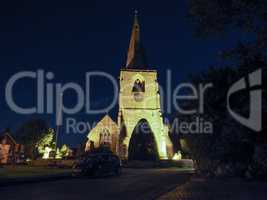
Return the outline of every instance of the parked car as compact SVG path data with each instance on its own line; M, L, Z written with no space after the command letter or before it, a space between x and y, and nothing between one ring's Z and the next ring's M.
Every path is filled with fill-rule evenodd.
M74 164L72 174L73 172L73 176L96 176L109 175L113 174L116 175L120 175L121 173L121 162L118 156L115 155L110 153L97 153L93 154L89 154L80 159L77 163Z

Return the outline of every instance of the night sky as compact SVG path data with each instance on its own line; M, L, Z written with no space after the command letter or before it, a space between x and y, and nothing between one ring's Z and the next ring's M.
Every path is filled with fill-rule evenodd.
M233 37L229 38L225 36L218 38L200 39L193 35L194 26L187 17L188 8L185 0L154 1L135 0L131 1L120 0L112 1L108 0L88 1L41 1L31 0L27 1L21 0L14 1L1 1L0 6L0 65L1 69L0 80L0 106L1 110L0 129L3 130L8 127L14 132L19 125L28 120L35 117L46 119L50 123L51 127L55 127L55 115L18 115L9 109L5 101L5 85L10 77L17 72L25 70L35 71L41 69L55 73L55 82L65 83L74 82L84 86L85 82L85 73L94 70L105 71L118 78L120 68L124 67L133 19L134 10L138 8L141 27L142 40L146 50L148 62L152 69L158 69L159 83L164 87L166 80L166 69L172 69L174 79L173 84L177 84L182 81L186 81L189 74L200 72L211 66L222 62L218 55L221 50L233 46L237 39ZM33 81L26 81L15 88L16 100L20 105L29 106L33 105L37 99ZM110 100L110 88L100 80L95 80L94 89L91 100L94 107L106 105ZM85 138L86 134L72 134L66 135L62 129L60 139L61 143L67 143L73 146ZM82 113L73 116L79 120L92 122L101 118L105 114L93 116ZM69 106L76 101L71 93L64 99ZM109 114L116 120L116 108Z

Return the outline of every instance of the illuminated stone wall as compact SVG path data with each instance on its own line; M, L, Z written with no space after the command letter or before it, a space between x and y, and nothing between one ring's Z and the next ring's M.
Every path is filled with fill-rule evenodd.
M110 147L113 152L116 153L118 153L116 151L118 138L118 134L119 130L117 124L108 116L110 115L106 115L90 132L87 137L88 137L88 142L87 140L85 151L88 151L93 148L92 145L93 143L94 148L97 148L105 141L110 143ZM107 135L108 132L110 134L110 138L108 140ZM103 137L105 137L107 138L103 138Z
M167 159L172 157L173 153L172 143L171 142L168 135L168 127L164 125L160 106L160 102L159 87L157 80L157 72L154 70L143 70L123 69L120 73L120 86L119 103L118 126L120 127L125 126L125 133L120 133L120 141L118 145L117 150L121 158L128 159L128 151L130 139L134 129L140 120L143 119L147 120L150 126L155 138L160 159ZM133 92L134 84L137 79L144 81L145 87L145 92Z

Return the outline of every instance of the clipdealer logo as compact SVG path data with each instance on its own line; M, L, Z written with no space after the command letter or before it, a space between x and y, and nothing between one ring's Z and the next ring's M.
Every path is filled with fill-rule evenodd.
M119 88L116 79L110 74L103 72L87 72L85 78L85 88L84 88L76 83L71 82L63 84L59 83L53 81L55 77L54 73L41 70L37 70L37 72L27 71L15 73L6 84L5 95L7 105L14 111L21 114L32 114L36 113L43 114L51 114L56 113L57 123L58 126L62 125L62 118L63 114L76 114L84 108L87 114L96 114L105 113L115 106L118 100ZM240 79L231 86L227 93L227 110L233 118L241 124L255 131L260 132L262 129L262 89L259 88L262 84L262 69L259 69ZM173 91L168 86L167 89L164 93L164 89L159 86L161 92L167 96L167 110L170 114L172 105L180 113L188 115L193 115L196 113L204 114L204 95L206 90L213 87L212 83L204 84L200 83L197 88L193 84L187 83L180 83ZM114 92L113 100L111 104L104 108L94 110L91 105L90 96L91 82L93 77L99 77L104 78L111 82ZM15 101L13 88L15 84L25 78L34 80L37 85L37 100L36 105L29 108L20 107ZM230 99L232 95L243 90L249 90L249 117L246 118L233 110L230 103ZM183 122L179 122L180 132L195 132L188 129L200 124L200 130L196 132L212 132L212 123L203 119L199 119L194 122L187 125ZM65 105L63 100L63 96L66 90L71 90L75 92L78 100L74 106L70 108ZM178 100L198 100L199 109L183 110L178 104ZM170 85L171 77L170 71L167 72L167 85ZM187 89L191 91L190 95L181 93L181 89ZM143 103L150 103L149 98L147 98L147 102ZM207 127L209 131L205 131ZM209 126L203 126L208 124Z
M246 78L244 77L239 80L232 85L227 94L227 107L228 111L235 120L236 120L243 125L255 131L260 132L262 129L262 89L258 88L258 87L262 85L262 71L263 70L259 69L248 75L248 81L249 85L246 85ZM242 90L246 90L249 89L249 101L250 99L249 108L249 117L247 118L233 111L230 105L230 97L235 93Z

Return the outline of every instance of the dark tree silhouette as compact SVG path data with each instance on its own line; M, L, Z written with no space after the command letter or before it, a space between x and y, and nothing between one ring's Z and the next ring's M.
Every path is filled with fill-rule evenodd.
M204 105L205 113L202 117L212 122L214 126L214 132L210 135L190 135L182 136L187 142L191 155L195 160L200 171L216 175L220 174L262 177L267 177L267 167L265 163L267 162L267 147L266 124L263 123L263 127L262 132L255 132L241 125L232 118L227 111L226 104L226 98L227 92L230 86L241 78L246 77L250 73L258 69L262 69L262 80L263 122L266 117L267 109L266 82L263 82L266 78L267 61L266 57L267 37L267 1L263 0L194 0L188 0L189 4L189 18L195 26L195 32L197 36L204 37L212 37L224 34L225 36L233 37L232 33L235 32L235 35L248 34L243 40L237 38L237 44L230 49L222 49L222 58L231 60L230 64L214 67L200 74L193 75L191 78L193 84L212 82L215 88L207 91ZM242 91L231 97L231 108L243 115L248 115L249 109L249 91ZM189 117L184 117L185 120L190 122L199 115L197 114ZM193 101L188 106L196 107L196 105ZM183 118L183 116L178 117Z
M18 141L25 146L25 148L26 156L31 157L29 158L33 159L37 156L37 152L36 145L38 142L48 130L49 126L48 126L47 122L41 119L33 119L29 121L28 121L23 124L17 129L16 134L15 134Z

